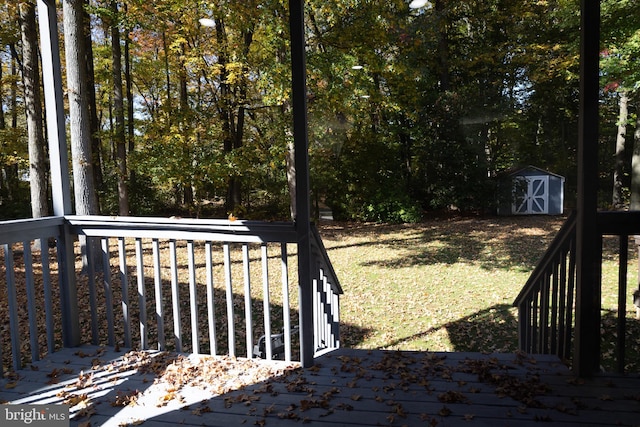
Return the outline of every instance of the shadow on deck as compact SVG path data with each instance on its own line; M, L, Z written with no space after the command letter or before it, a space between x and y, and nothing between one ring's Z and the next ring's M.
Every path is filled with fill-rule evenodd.
M1 379L0 399L6 403L31 403L54 404L65 402L71 406L72 426L179 425L233 426L240 425L295 425L310 423L315 426L373 426L377 425L480 426L528 426L546 422L555 425L603 426L608 425L637 426L637 415L640 410L640 394L637 389L638 376L598 376L589 380L578 380L553 356L530 356L518 353L483 354L479 353L441 353L340 349L319 358L315 367L304 369L292 363L175 354L149 351L116 352L99 347L82 347L60 351L35 364L32 370L20 371L20 378Z

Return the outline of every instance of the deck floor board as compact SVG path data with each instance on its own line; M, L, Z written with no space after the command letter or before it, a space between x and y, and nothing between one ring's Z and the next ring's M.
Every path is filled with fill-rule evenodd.
M69 404L72 426L182 425L205 426L290 426L308 423L315 426L538 426L542 424L569 426L640 426L640 376L601 375L588 380L576 379L557 358L545 355L407 352L341 349L320 357L313 368L305 369L283 362L179 355L161 352L119 351L91 346L75 349L64 349L12 375L0 380L0 402L9 403Z

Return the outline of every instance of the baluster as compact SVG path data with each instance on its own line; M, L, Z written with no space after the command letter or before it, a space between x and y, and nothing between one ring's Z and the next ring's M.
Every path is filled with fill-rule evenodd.
M285 343L285 360L290 362L292 357L291 350L292 343L291 330L290 305L289 294L288 260L287 249L287 243L281 243L281 272L283 303L283 324L285 336L284 335Z
M54 336L54 325L51 289L50 262L48 247L48 239L41 239L41 250L42 274L44 298L45 310L45 316L47 328L46 335L47 333L47 347L49 355L55 350Z
M248 244L244 243L242 246L243 264L244 294L245 312L246 338L246 346L247 358L252 358L253 354L253 336L252 303L251 292L250 269L250 261Z
M207 298L209 335L210 347L210 355L217 355L217 349L215 321L214 288L213 271L212 248L212 243L208 240L205 244L206 272Z
M23 241L23 258L25 273L25 283L27 299L27 305L31 354L32 361L39 361L39 355L38 330L37 325L35 297L33 267L33 260L30 241Z
M154 282L155 304L155 317L157 325L158 343L158 350L164 351L166 347L165 342L164 312L163 305L163 297L162 286L160 252L159 243L158 239L153 239L152 242L153 260L154 270Z
M560 273L560 261L554 263L554 273L552 279L550 292L551 292L550 323L549 354L557 354L557 347L556 342L557 338L558 314L558 300Z
M266 358L269 360L273 359L273 346L270 338L272 334L271 327L270 304L269 278L268 271L268 252L266 243L261 244L262 271L263 293L263 304L264 326L265 332Z
M558 295L558 331L556 345L556 353L561 359L566 357L566 353L564 355L565 341L567 339L566 328L566 312L568 308L566 305L568 278L567 273L568 249L564 249L561 254L560 271L560 277Z
M198 322L197 288L196 279L195 257L194 250L194 242L190 239L187 243L189 278L190 304L191 318L192 348L193 353L198 354L200 353L199 340L198 331L199 333Z
M137 284L139 307L140 348L144 350L148 348L146 298L145 279L144 270L143 249L142 238L136 238L135 241L136 261L137 277Z
M545 276L541 292L540 307L540 332L539 351L546 355L549 350L548 342L549 334L549 298L551 282L553 272L552 267L549 272Z
M229 347L228 352L230 357L235 357L235 334L234 317L233 294L231 270L230 249L228 243L224 243L223 247L226 294L227 313L228 335L228 345Z
M314 346L313 350L315 354L322 344L322 340L320 322L320 302L318 286L318 280L315 276L317 273L314 268L314 276L311 283L312 289L312 299L313 321L313 338Z
M87 265L88 284L91 319L92 341L92 345L98 345L99 341L99 322L97 312L96 287L95 284L95 272L96 266L94 265L93 244L93 238L87 237L87 243L84 251L82 251L83 265Z
M119 272L121 284L121 288L122 296L121 305L123 317L124 339L124 343L125 347L130 348L131 346L131 327L130 310L127 269L126 256L125 239L121 236L118 240L119 264Z
M532 347L531 352L536 353L540 352L538 341L540 324L539 321L539 309L540 289L542 285L540 283L538 287L534 293L532 311L532 318L531 337Z
M14 266L14 254L13 250L9 244L5 244L4 249L6 273L8 306L9 312L9 323L13 368L15 372L20 368L21 362L20 347L19 321L17 313L17 298L16 296Z
M176 245L176 241L172 239L170 242L171 275L171 290L172 298L173 318L175 345L175 351L180 352L182 351L182 334L181 325L180 302L180 298L178 276Z
M111 271L109 245L109 239L105 237L101 239L101 243L103 263L103 287L105 295L106 315L107 319L108 339L108 343L111 347L115 345L114 330L114 318L112 296Z
M574 314L575 288L577 270L576 253L576 241L575 236L570 240L569 264L567 294L567 309L565 326L566 325L565 333L566 337L564 345L565 345L564 354L568 357L571 353L572 335Z

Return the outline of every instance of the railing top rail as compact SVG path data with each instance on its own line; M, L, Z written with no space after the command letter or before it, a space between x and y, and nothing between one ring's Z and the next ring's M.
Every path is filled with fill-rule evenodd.
M600 211L597 215L597 225L600 235L640 235L640 211Z
M64 217L52 217L34 218L14 220L4 221L0 221L0 244L9 244L17 242L28 241L41 238L55 237L59 235L61 226L64 225Z
M163 238L193 240L217 240L229 242L275 242L294 243L298 240L295 225L289 222L270 222L235 220L168 218L134 217L82 216L66 216L65 218L75 232L89 236L135 237L144 238Z
M540 278L546 270L551 262L555 259L558 253L569 240L575 231L577 216L576 211L572 211L549 246L549 248L544 254L538 263L524 286L514 301L512 306L517 307L528 297L534 292Z

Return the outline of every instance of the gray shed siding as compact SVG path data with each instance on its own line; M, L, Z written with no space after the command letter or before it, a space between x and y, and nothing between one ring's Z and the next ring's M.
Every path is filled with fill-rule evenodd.
M498 206L498 215L526 215L537 214L558 215L563 214L564 202L564 177L533 166L530 166L511 173L500 181L500 192L502 196Z

